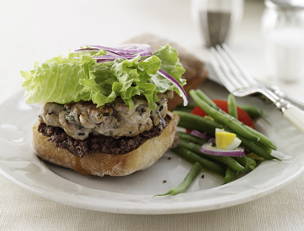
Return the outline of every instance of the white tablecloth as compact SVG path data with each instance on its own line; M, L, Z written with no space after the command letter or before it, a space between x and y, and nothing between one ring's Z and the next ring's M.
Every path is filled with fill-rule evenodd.
M200 213L181 215L165 215L155 216L133 215L114 215L74 208L58 204L36 196L13 184L0 176L0 230L7 231L15 231L67 230L101 230L118 231L122 230L131 231L153 231L157 230L180 231L194 231L198 230L215 231L232 231L236 230L257 231L299 231L303 230L304 218L304 212L303 208L304 202L304 176L303 176L283 189L264 198L242 205L225 209Z
M190 12L190 0L157 0L153 1L143 0L94 0L88 1L74 0L59 1L61 0L45 1L32 0L24 1L11 0L1 2L0 13L0 45L1 49L0 56L0 102L20 88L21 81L18 70L30 68L35 61L45 59L64 52L66 49L89 43L106 44L117 43L133 35L143 32L153 32L175 40L188 47L198 47L199 41L198 33L191 21ZM0 176L0 230L8 231L29 230L33 231L38 230L158 230L217 230L293 230L297 231L304 230L304 175L278 192L264 198L236 207L215 211L185 215L147 216L116 215L90 211L69 207L38 197L14 184ZM245 17L235 42L236 50L256 75L262 76L265 66L259 52L262 50L261 39L258 32L262 7L261 3L249 2L246 6ZM301 96L303 84L285 86L287 91L296 96Z

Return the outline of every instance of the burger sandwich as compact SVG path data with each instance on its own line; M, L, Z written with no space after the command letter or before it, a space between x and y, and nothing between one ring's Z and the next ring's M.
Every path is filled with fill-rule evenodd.
M182 97L185 105L187 101L186 94L183 87L187 82L182 77L185 71L178 57L177 51L168 44L153 52L148 44L133 44L116 47L97 46L86 46L71 52L67 55L53 58L41 64L37 64L32 70L21 73L24 79L23 85L26 91L27 102L43 104L42 110L33 128L33 145L38 156L42 159L60 166L72 169L83 174L102 176L106 175L115 176L124 176L148 167L157 161L173 143L178 120L177 116L168 111L168 101L174 93Z

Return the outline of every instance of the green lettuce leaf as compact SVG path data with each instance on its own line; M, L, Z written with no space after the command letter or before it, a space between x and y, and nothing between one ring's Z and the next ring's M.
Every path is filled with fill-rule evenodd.
M172 90L180 93L171 82L158 74L158 70L162 69L166 71L179 81L182 86L186 83L182 76L185 71L179 60L176 50L167 45L158 50L150 57L143 59L139 56L132 59L118 59L114 61L98 63L91 57L94 55L104 55L105 51L76 53L72 53L65 57L56 57L51 59L40 65L36 64L32 70L20 72L24 79L23 86L26 91L26 98L28 103L39 103L54 102L62 104L81 101L91 101L98 106L102 106L107 103L113 102L117 97L121 97L126 104L132 108L133 102L132 98L137 95L143 95L147 100L151 108L154 108L158 99L157 94Z

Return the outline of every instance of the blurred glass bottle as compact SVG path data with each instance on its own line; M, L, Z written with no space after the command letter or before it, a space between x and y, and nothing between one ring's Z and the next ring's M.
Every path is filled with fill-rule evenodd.
M195 21L199 28L203 43L205 46L209 47L226 42L228 41L232 34L234 30L236 25L239 24L243 11L243 0L192 0L192 13Z
M278 80L285 82L294 82L304 77L304 0L265 0L266 8L263 17L263 30L266 40L266 50L267 60L270 67L271 75Z

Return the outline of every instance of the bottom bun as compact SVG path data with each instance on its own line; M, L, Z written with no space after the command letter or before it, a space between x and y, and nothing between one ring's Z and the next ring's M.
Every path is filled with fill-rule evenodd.
M171 119L167 126L163 130L160 135L149 139L142 144L137 149L125 154L111 154L96 152L87 154L81 157L74 155L65 149L57 147L55 143L49 141L49 137L45 136L38 131L39 121L33 127L33 144L38 156L47 161L73 170L82 174L85 174L101 176L107 175L114 176L124 176L149 167L162 157L163 155L173 144L176 131L176 127L178 122L178 116L170 113L169 115Z

